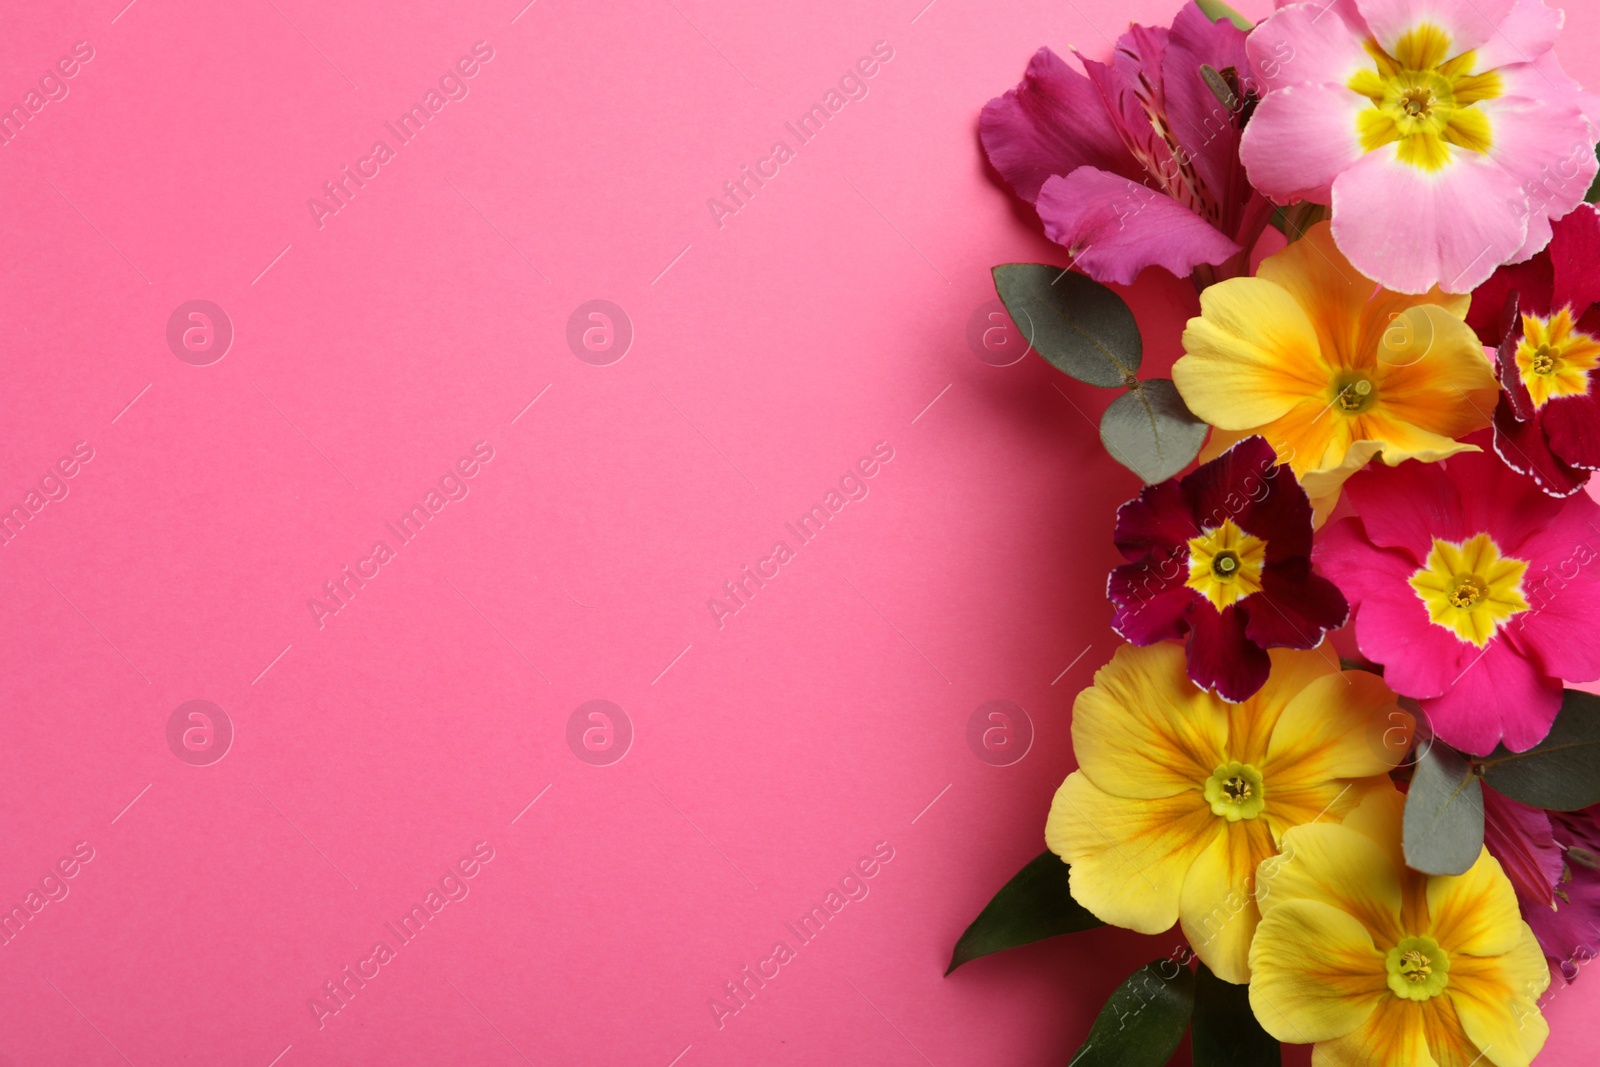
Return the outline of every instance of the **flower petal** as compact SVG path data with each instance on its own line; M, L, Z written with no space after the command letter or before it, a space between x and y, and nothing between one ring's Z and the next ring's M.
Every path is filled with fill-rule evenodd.
M1195 791L1223 761L1227 735L1227 712L1214 698L1194 688L1186 678L1183 650L1173 642L1144 648L1121 645L1110 662L1096 673L1093 685L1079 693L1072 712L1072 738L1080 770L1098 787L1122 797L1156 799Z
M1281 904L1263 915L1249 953L1251 974L1250 1001L1254 1014L1268 1033L1281 1041L1300 1043L1332 1041L1360 1029L1387 995L1384 955L1374 946L1372 937L1355 917L1319 901L1299 900Z
M1401 38L1424 21L1444 31L1450 40L1447 56L1452 57L1483 46L1490 41L1512 10L1514 0L1356 0L1356 4L1379 44L1391 55L1395 54Z
M979 121L980 138L990 162L1022 198L1033 203L1046 179L1086 165L1111 170L1129 177L1140 177L1143 173L1128 152L1094 85L1049 49L1040 48L1031 59L1021 84L985 105Z
M1294 84L1314 83L1344 86L1357 71L1371 66L1371 58L1361 44L1370 33L1352 0L1316 0L1283 5L1251 32L1247 46L1251 63L1265 90L1278 90Z
M1427 883L1427 897L1432 936L1450 955L1497 956L1513 951L1524 930L1515 893L1500 864L1486 849L1482 849L1472 867L1460 876L1432 876Z
M1388 774L1407 750L1412 727L1411 716L1398 708L1395 695L1377 674L1356 670L1326 675L1311 682L1283 710L1272 736L1263 773L1269 783L1267 808L1276 810L1276 795L1303 786ZM1288 813L1295 823L1316 819L1320 811ZM1398 731L1391 745L1385 738L1391 729Z
M1045 832L1047 846L1071 865L1069 888L1074 899L1104 922L1150 935L1166 931L1178 920L1181 889L1188 870L1226 823L1213 814L1198 789L1172 798L1131 800L1114 797L1093 785L1080 771L1069 775L1055 794Z
M1491 959L1453 957L1447 994L1466 1037L1485 1053L1485 1058L1498 1067L1528 1067L1547 1041L1549 1030L1537 1003L1550 984L1550 973L1532 931L1521 920L1514 922L1519 934L1512 949Z
M1225 430L1249 430L1264 426L1289 413L1308 396L1325 390L1330 375L1323 369L1317 332L1307 313L1286 289L1263 279L1237 278L1210 286L1201 295L1202 316L1190 319L1183 335L1184 354L1172 367L1173 379L1189 408L1200 418Z
M1561 398L1551 401L1544 410L1543 429L1551 449L1564 464L1587 471L1600 469L1600 395L1600 372L1590 371L1590 392L1586 395Z
M1341 85L1297 84L1270 92L1260 101L1241 140L1240 157L1254 185L1278 204L1304 200L1327 204L1333 196L1336 179L1361 159L1364 151L1359 134L1358 115L1372 106L1369 101Z
M1555 839L1550 818L1545 811L1520 803L1485 786L1483 793L1485 816L1484 845L1501 864L1520 902L1550 908L1556 904L1555 890L1562 880L1564 866L1562 849Z
M1236 703L1248 699L1267 682L1271 664L1267 653L1246 636L1247 615L1236 605L1218 611L1207 602L1189 613L1190 630L1186 645L1189 679L1202 689L1213 690L1226 701Z
M1482 652L1473 655L1443 694L1420 702L1437 736L1458 750L1480 756L1488 755L1502 741L1512 751L1526 751L1546 737L1562 702L1562 684L1518 651L1505 636L1496 636ZM1390 671L1385 674L1398 689L1401 685ZM1403 660L1407 662L1419 653L1413 652ZM1429 629L1444 632L1442 628L1429 625Z
M1543 492L1556 497L1569 497L1579 491L1589 479L1589 473L1572 467L1553 452L1546 428L1546 417L1540 414L1524 422L1516 417L1511 399L1503 394L1496 408L1494 419L1494 448L1496 453L1509 468L1529 477Z
M1257 872L1256 895L1263 916L1270 916L1275 910L1300 901L1315 901L1353 917L1382 947L1393 946L1405 933L1402 924L1403 893L1400 875L1387 852L1378 843L1357 830L1331 821L1303 824L1286 831L1280 843L1280 856L1267 860ZM1378 980L1382 981L1383 969L1380 963Z
M1182 278L1200 264L1220 264L1241 251L1239 244L1165 193L1116 174L1085 165L1066 176L1050 177L1041 188L1035 204L1048 238L1067 248L1074 257L1074 265L1099 281L1131 284L1145 267L1160 266Z
M1575 95L1552 92L1548 82L1536 81L1535 86L1540 95L1530 99L1507 96L1484 101L1478 105L1489 120L1493 136L1488 155L1518 181L1530 204L1529 240L1514 258L1523 260L1544 249L1552 237L1549 219L1560 219L1581 205L1600 165L1596 158L1594 130L1580 108Z
M1555 224L1555 232L1549 250L1554 279L1553 297L1549 308L1532 310L1546 311L1564 306L1572 307L1575 318L1581 318L1587 308L1600 300L1600 210L1593 205L1583 204Z
M1309 560L1303 558L1267 567L1262 576L1263 590L1242 603L1248 618L1246 635L1250 641L1264 648L1314 649L1321 644L1326 632L1342 626L1349 618L1349 605L1337 586L1325 577L1312 572ZM1307 526L1310 519L1308 504Z
M1430 1054L1423 1005L1391 996L1382 998L1377 1007L1363 1025L1345 1036L1316 1046L1314 1067L1441 1067L1440 1061ZM1455 1061L1445 1060L1442 1067L1470 1067L1467 1060Z
M1562 28L1563 12L1549 8L1540 0L1517 0L1494 34L1476 50L1474 67L1475 71L1484 71L1527 61L1550 51L1554 46Z
M1458 293L1468 293L1521 250L1527 235L1527 197L1516 178L1499 165L1468 150L1454 149L1447 165L1432 173L1399 161L1397 142L1375 149L1337 177L1333 187L1333 230L1336 241L1357 269L1397 292L1424 293L1436 286Z
M1222 980L1240 985L1249 980L1249 947L1260 916L1253 899L1254 883L1258 864L1275 853L1272 837L1263 820L1256 818L1228 824L1190 868L1180 898L1180 919L1183 933L1201 960Z

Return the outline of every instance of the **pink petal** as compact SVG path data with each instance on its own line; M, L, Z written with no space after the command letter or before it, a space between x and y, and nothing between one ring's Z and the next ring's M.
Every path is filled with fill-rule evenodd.
M1530 562L1523 581L1524 596L1531 608L1510 620L1504 630L1518 649L1537 659L1545 673L1575 682L1590 682L1600 677L1600 553L1595 546L1600 536L1600 505L1582 492L1559 504L1558 515L1540 524L1536 532L1522 544L1519 555Z
M1491 121L1493 141L1488 155L1516 179L1529 205L1528 233L1515 259L1525 259L1542 250L1551 240L1550 220L1566 216L1582 203L1598 169L1593 128L1578 106L1575 97L1552 92L1546 83L1544 97L1535 99L1507 96L1478 105Z
M1130 156L1098 93L1088 79L1067 65L1048 48L1041 48L1031 59L1021 84L985 105L979 122L980 138L990 162L1022 199L1033 202L1046 179L1086 165L1112 170L1135 178L1143 173Z
M1311 83L1344 86L1356 71L1370 67L1372 62L1362 44L1369 32L1352 0L1313 0L1281 7L1251 32L1247 46L1251 63L1265 90L1276 90L1292 85Z
M1513 9L1514 0L1356 0L1356 4L1378 42L1392 55L1401 37L1422 22L1428 22L1443 29L1451 38L1450 55L1454 56L1480 47L1488 43Z
M1170 197L1117 175L1086 166L1067 176L1050 178L1041 189L1036 204L1047 237L1068 248L1074 256L1074 264L1096 280L1130 285L1147 266L1160 266L1182 278L1200 264L1220 264L1240 251L1239 245Z
M1528 231L1528 198L1513 175L1485 155L1453 148L1451 162L1437 172L1427 172L1398 161L1398 142L1372 151L1334 181L1332 230L1337 244L1357 269L1391 290L1413 294L1425 293L1437 285L1450 292L1470 292L1523 247Z
M1544 410L1543 427L1552 450L1565 464L1588 471L1600 470L1600 399L1596 395L1600 388L1600 374L1591 370L1588 395L1559 398L1550 402Z
M1203 63L1220 71L1232 67L1245 79L1251 67L1245 49L1246 34L1226 20L1212 22L1195 4L1185 4L1175 19L1161 66L1166 124L1185 153L1198 181L1202 202L1217 213L1207 219L1230 236L1238 232L1240 209L1250 192L1237 157L1239 133L1234 116L1196 73Z
M1541 0L1518 0L1492 37L1479 47L1475 60L1475 70L1484 71L1526 61L1547 53L1553 48L1562 28L1564 12L1547 7Z
M1525 751L1545 739L1563 700L1561 681L1546 676L1538 666L1523 657L1508 641L1496 636L1482 653L1468 662L1443 696L1420 701L1423 710L1436 735L1454 748L1475 755L1488 755L1503 741L1511 751Z
M1347 481L1344 495L1361 517L1366 537L1377 547L1403 549L1413 561L1426 560L1435 537L1458 541L1467 536L1462 527L1462 504L1456 481L1448 476L1440 465L1411 460L1394 467L1369 467Z
M1564 867L1562 850L1555 840L1549 816L1542 810L1515 801L1488 788L1483 788L1485 822L1484 844L1501 865L1512 884L1520 901L1548 907L1556 902L1554 890L1561 880Z
M1279 204L1300 200L1329 203L1336 179L1363 158L1355 117L1371 103L1344 87L1304 83L1271 92L1258 105L1242 137L1240 157L1256 187Z

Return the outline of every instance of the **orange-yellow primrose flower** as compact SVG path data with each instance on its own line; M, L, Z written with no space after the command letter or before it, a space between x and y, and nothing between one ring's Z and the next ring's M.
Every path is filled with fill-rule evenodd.
M1401 852L1402 799L1393 788L1373 792L1342 824L1303 825L1286 833L1280 855L1265 861L1258 874L1258 901L1263 916L1250 951L1252 1008L1266 1031L1283 1042L1316 1043L1313 1060L1317 1067L1368 1067L1393 1063L1448 1067L1528 1067L1549 1034L1537 1004L1551 977L1535 936L1521 917L1515 891L1499 864L1485 849L1465 875L1431 877L1406 868Z
M1224 980L1240 984L1249 978L1248 950L1258 919L1254 890L1257 866L1275 853L1284 834L1294 826L1325 820L1338 821L1373 788L1391 788L1385 776L1409 745L1412 723L1379 676L1363 671L1342 672L1319 652L1272 649L1269 679L1255 695L1235 705L1195 686L1187 677L1183 645L1170 642L1144 647L1123 645L1074 704L1072 735L1080 766L1057 790L1046 826L1047 846L1069 863L1071 896L1103 921L1149 934L1162 933L1178 921L1200 959Z
M1410 297L1384 290L1355 270L1335 245L1326 222L1260 265L1256 277L1234 279L1211 286L1201 294L1201 316L1191 319L1182 338L1186 354L1173 365L1173 379L1191 411L1217 429L1207 452L1216 452L1245 436L1261 434L1293 470L1313 501L1319 522L1331 511L1344 481L1377 454L1392 466L1412 457L1428 463L1475 447L1456 440L1488 425L1499 395L1492 367L1478 338L1464 322L1471 298L1439 292Z

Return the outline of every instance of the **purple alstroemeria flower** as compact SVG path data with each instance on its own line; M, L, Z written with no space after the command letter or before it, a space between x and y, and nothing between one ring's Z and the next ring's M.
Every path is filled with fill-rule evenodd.
M1250 698L1267 680L1271 666L1267 648L1311 649L1320 645L1326 632L1344 624L1350 611L1337 586L1312 570L1313 512L1306 493L1263 437L1249 437L1187 476L1148 487L1118 510L1114 543L1130 562L1112 571L1107 594L1116 607L1112 626L1122 637L1139 646L1187 636L1187 673L1194 683L1234 703Z
M1046 47L1035 53L1019 86L984 106L979 133L990 162L1019 196L1035 206L1048 237L1069 249L1077 266L1096 280L1128 284L1147 266L1158 265L1181 277L1193 273L1200 282L1247 274L1249 253L1271 216L1273 206L1250 186L1238 156L1241 132L1255 100L1244 32L1225 20L1214 24L1198 7L1186 4L1170 28L1133 26L1119 40L1109 65L1078 56L1088 76L1078 73ZM1202 78L1202 65L1213 67L1234 97L1230 108Z

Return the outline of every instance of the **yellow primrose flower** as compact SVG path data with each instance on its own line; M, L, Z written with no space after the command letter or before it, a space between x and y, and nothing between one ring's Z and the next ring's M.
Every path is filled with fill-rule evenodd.
M1500 865L1485 849L1466 874L1452 877L1428 876L1406 868L1401 852L1402 798L1393 788L1375 792L1340 824L1305 825L1287 832L1281 855L1265 861L1258 875L1258 902L1263 915L1250 952L1252 1008L1265 1030L1280 1041L1316 1044L1313 1061L1319 1067L1413 1064L1443 1067L1526 1067L1543 1046L1549 1031L1536 1003L1551 982L1547 964L1534 934L1520 916L1516 894Z
M1216 454L1243 437L1261 434L1293 470L1313 501L1319 523L1333 509L1344 481L1378 453L1391 467L1411 457L1429 463L1475 447L1455 440L1489 425L1499 387L1480 341L1464 321L1471 297L1434 292L1411 297L1384 290L1355 270L1336 246L1327 222L1261 264L1255 277L1227 280L1201 293L1201 316L1190 320L1183 337L1185 352L1171 372L1178 389L1193 413L1216 428L1206 454Z
M1271 650L1271 673L1262 689L1243 703L1231 704L1188 681L1182 644L1166 642L1146 647L1123 645L1074 704L1072 731L1079 767L1056 792L1046 826L1047 846L1071 866L1068 885L1075 900L1107 923L1149 934L1162 933L1178 921L1198 956L1220 977L1237 984L1249 979L1248 951L1258 918L1254 890L1257 866L1275 853L1285 832L1301 824L1342 818L1371 788L1390 788L1385 776L1409 745L1412 721L1379 676L1364 671L1342 672L1318 651Z

